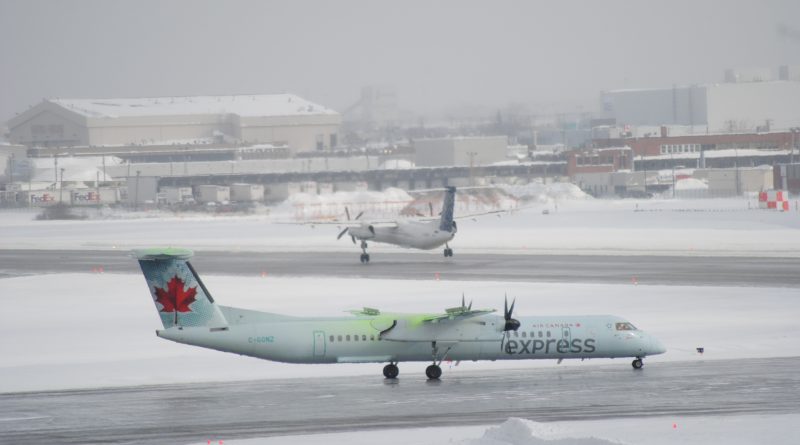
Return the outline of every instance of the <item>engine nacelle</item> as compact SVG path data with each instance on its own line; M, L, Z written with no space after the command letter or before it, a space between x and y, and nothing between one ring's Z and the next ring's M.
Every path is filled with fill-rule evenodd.
M356 227L351 227L349 230L350 235L354 236L359 239L366 240L375 238L375 228L371 225L366 224Z

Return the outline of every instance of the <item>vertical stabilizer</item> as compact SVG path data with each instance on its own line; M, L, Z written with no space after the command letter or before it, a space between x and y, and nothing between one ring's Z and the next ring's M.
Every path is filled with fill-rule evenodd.
M228 323L189 261L194 252L185 249L163 248L137 250L133 252L138 260L164 327L182 326L193 327L203 326L214 327L225 327Z
M453 218L456 187L452 186L445 187L445 195L444 197L439 229L448 232L452 232L454 228Z

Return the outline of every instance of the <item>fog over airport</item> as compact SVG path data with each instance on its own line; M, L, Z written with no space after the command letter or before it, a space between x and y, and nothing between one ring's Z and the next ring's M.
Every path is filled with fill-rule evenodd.
M800 28L791 19L800 15L800 3L793 1L670 1L538 2L528 1L394 1L168 1L31 1L1 0L0 11L0 120L5 121L47 98L83 98L217 95L291 92L341 112L357 100L362 85L387 85L396 90L399 108L412 114L439 117L477 110L481 113L512 104L523 104L535 112L596 111L601 90L721 82L725 68L800 64Z

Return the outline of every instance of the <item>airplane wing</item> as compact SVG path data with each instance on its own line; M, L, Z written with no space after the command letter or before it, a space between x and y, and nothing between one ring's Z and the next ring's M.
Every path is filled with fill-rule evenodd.
M404 316L394 316L387 314L382 317L377 317L373 322L374 327L380 331L380 339L389 341L410 342L449 342L453 343L483 341L497 341L496 337L485 333L487 320L474 320L477 317L495 312L494 309L473 309L469 306L465 305L462 298L462 306L446 309L444 314ZM376 314L376 310L365 308L360 314Z
M326 219L324 220L314 220L292 221L275 222L275 224L302 225L309 225L313 226L320 225L330 225L342 227L360 227L366 225L370 225L374 227L397 227L399 224L397 220L374 220L362 221L332 220Z
M458 321L495 312L497 310L491 309L478 309L474 310L463 307L456 307L454 308L446 309L446 314L434 315L423 317L422 321L425 323L437 323L447 321Z

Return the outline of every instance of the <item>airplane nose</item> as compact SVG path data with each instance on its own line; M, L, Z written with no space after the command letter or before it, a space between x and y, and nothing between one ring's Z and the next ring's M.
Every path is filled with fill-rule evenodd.
M650 344L649 348L648 355L654 355L666 353L666 349L660 341L654 337L650 335Z

